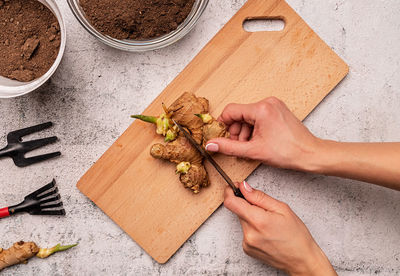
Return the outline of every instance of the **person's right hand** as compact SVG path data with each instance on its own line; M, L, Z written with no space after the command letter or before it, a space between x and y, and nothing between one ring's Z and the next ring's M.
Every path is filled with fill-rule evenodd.
M318 145L320 140L311 134L311 133L295 116L287 107L283 102L276 98L271 97L254 104L231 104L227 105L218 120L226 124L231 135L230 138L218 138L208 141L205 149L211 152L219 152L226 155L230 155L257 160L269 165L291 169L302 170L312 170L313 163L313 159L316 155Z
M368 182L398 190L400 190L400 170L398 169L400 160L400 142L384 143L346 143L320 139L314 136L294 115L283 102L274 97L270 97L254 104L228 104L218 119L228 126L231 137L213 139L207 142L206 149L211 152L219 152L223 154L258 160L268 165L278 167L347 178Z

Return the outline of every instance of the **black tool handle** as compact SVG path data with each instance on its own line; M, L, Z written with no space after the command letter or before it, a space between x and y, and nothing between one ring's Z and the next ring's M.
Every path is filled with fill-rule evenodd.
M242 198L246 200L244 196L239 188L238 188L234 190L234 194L237 198L238 197Z
M0 158L3 157L11 157L12 155L13 152L14 154L15 149L14 147L10 147L9 145L5 147L0 150Z

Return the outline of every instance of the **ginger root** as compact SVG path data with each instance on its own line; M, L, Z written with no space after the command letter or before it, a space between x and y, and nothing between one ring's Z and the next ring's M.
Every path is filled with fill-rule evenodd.
M196 97L193 93L185 92L174 102L167 109L163 104L164 113L158 117L139 115L132 115L131 117L155 124L157 126L156 133L165 136L165 145L160 143L154 144L151 148L150 152L151 156L157 159L163 159L177 164L176 172L180 174L179 178L184 187L191 189L194 193L198 193L202 187L206 187L210 184L207 172L203 164L203 157L178 130L171 120L171 118L189 131L196 142L204 145L210 139L218 137L228 137L228 133L224 124L217 121L209 114L209 103L207 99L200 97Z
M22 241L16 242L13 246L8 249L4 249L0 248L0 271L7 267L22 263L27 263L27 260L36 256L40 258L46 258L51 255L57 252L66 250L77 245L77 244L65 246L62 246L59 244L54 247L49 249L45 248L40 248L33 242L27 242Z
M195 149L185 137L179 136L177 139L164 145L159 143L152 146L150 152L151 156L157 159L162 159L167 160L174 163L187 162L193 163L197 164L202 163L203 159L202 155Z
M24 263L29 259L35 256L39 251L39 249L35 243L31 242L25 242L21 241L20 242L16 242L13 246L8 249L5 250L1 248L0 251L0 271L7 267L18 264L23 263Z

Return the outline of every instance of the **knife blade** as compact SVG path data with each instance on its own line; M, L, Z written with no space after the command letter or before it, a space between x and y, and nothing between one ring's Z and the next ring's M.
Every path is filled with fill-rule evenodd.
M172 121L184 135L186 139L188 139L191 144L200 152L203 157L211 163L218 172L224 179L232 189L234 193L235 196L245 199L239 188L236 187L231 179L218 164L205 149L195 141L191 135L180 125L173 119L171 119Z

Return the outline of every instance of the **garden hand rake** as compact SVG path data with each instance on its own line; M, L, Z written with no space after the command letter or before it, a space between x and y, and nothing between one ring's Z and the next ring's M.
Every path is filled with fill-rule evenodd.
M65 215L65 210L62 208L63 204L60 200L61 198L58 192L54 178L52 182L46 185L34 192L26 196L20 204L7 207L0 209L0 218L2 218L13 215L18 214L16 213L26 212L32 215L59 215L57 216Z
M22 137L43 130L52 126L52 122L45 123L34 126L11 132L7 135L7 139L8 145L4 148L0 150L0 157L11 157L17 167L24 167L36 163L61 155L60 151L37 156L25 158L26 153L57 141L57 137L56 136L40 139L22 142Z

